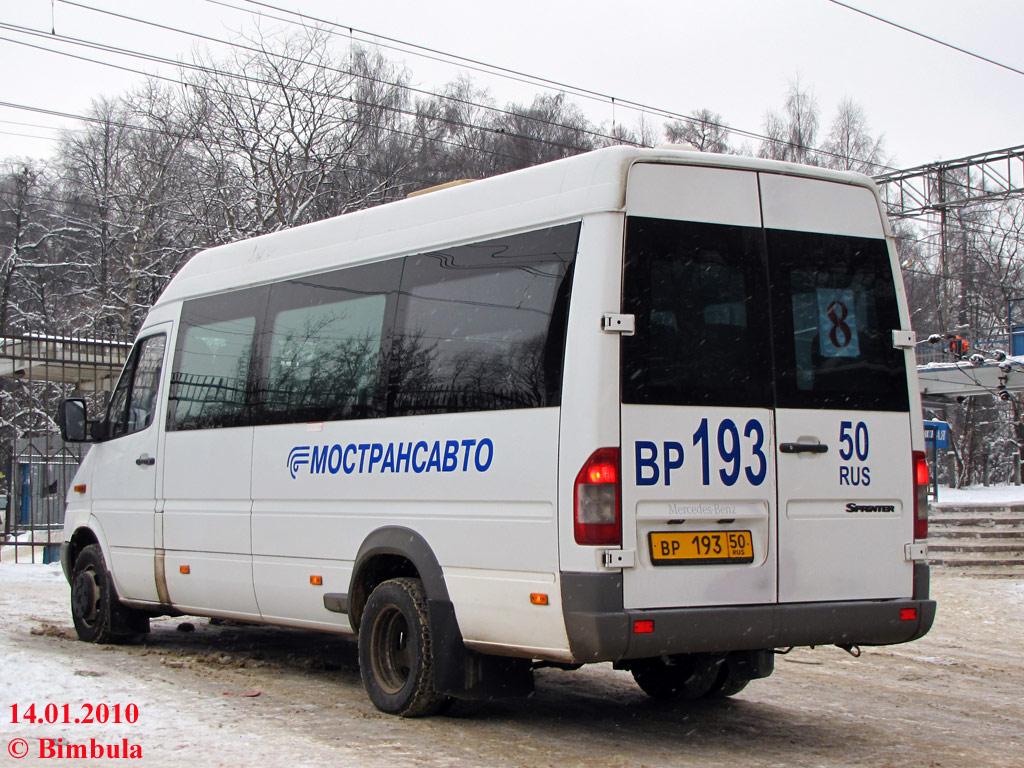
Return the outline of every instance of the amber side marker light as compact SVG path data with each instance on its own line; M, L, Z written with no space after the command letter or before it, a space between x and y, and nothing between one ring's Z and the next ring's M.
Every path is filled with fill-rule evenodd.
M321 586L323 583L323 577L320 575L311 575L309 579L310 584L316 586Z
M639 620L634 622L633 631L636 634L654 633L654 620Z
M549 604L548 595L544 593L531 593L530 598L531 604L541 606L545 606Z
M905 608L900 610L900 621L910 621L918 619L917 608Z
M87 489L87 484L74 485L73 488L74 492L78 494L85 494Z
M190 574L190 566L188 565L180 565L179 568L179 572L182 574Z

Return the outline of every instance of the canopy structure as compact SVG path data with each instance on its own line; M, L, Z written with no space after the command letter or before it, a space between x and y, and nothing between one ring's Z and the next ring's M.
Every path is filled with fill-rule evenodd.
M79 391L110 391L131 349L130 342L117 340L28 334L21 336L0 338L0 376L21 378L30 381L74 384Z
M935 362L918 366L919 387L923 396L954 396L998 395L1003 392L1024 391L1024 356L1011 356L1000 362L989 359L980 360L976 359L953 362Z

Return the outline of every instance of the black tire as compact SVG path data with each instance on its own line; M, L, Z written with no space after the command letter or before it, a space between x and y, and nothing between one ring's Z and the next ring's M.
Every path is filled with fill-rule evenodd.
M406 717L418 717L436 714L448 699L435 690L430 626L425 591L419 579L402 577L385 581L375 588L367 601L360 622L358 640L360 671L364 686L373 704L381 711Z
M735 676L730 665L727 661L722 666L718 676L710 688L704 695L706 698L715 699L726 698L734 695L742 691L749 684L750 680L746 678Z
M81 549L72 567L71 582L71 611L76 632L80 640L95 643L108 643L129 639L149 631L149 617L121 604L106 567L103 555L98 545L93 544Z
M667 701L680 699L687 700L697 699L707 694L716 681L720 671L715 658L695 655L684 655L664 656L633 661L630 668L634 678L640 688L652 698Z

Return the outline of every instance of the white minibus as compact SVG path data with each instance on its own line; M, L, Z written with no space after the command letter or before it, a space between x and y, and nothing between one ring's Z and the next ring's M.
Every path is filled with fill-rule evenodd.
M654 698L722 697L772 673L777 648L896 644L923 636L934 620L926 560L927 474L912 332L891 231L876 189L868 177L776 162L680 150L613 147L200 252L171 281L147 317L105 413L90 421L82 398L65 400L59 417L65 440L94 442L69 493L62 558L79 638L103 643L144 633L151 616L188 614L357 635L362 678L373 705L409 717L434 713L451 700L529 694L535 668L612 661Z

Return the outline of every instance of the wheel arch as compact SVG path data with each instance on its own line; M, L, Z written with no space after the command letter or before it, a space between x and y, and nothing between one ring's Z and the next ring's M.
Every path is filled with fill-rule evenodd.
M377 585L392 578L411 577L421 580L427 599L434 671L434 683L438 692L464 699L488 699L505 696L526 696L533 692L532 660L483 655L466 649L440 564L432 548L421 534L400 525L378 528L366 537L356 556L348 594L348 614L351 627L357 636L367 599Z
M348 617L353 630L357 632L366 601L374 588L379 584L391 578L406 576L420 578L429 601L451 603L442 569L433 550L422 535L411 529L399 526L389 526L377 529L368 535L361 545L356 557L348 593L349 603Z
M62 547L61 558L62 565L66 578L70 581L72 570L79 553L86 547L93 544L98 545L106 562L108 550L105 536L96 519L91 518L74 529L71 535L67 538ZM108 572L112 571L108 561L107 566Z

